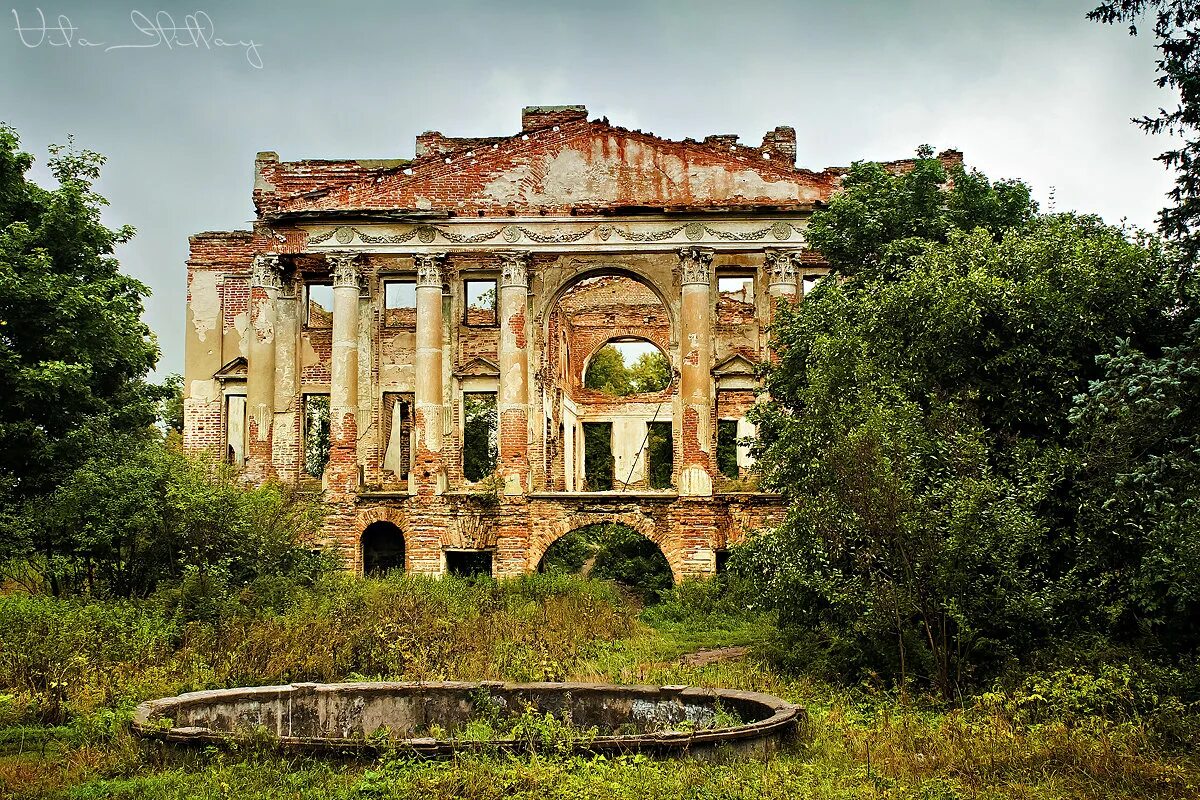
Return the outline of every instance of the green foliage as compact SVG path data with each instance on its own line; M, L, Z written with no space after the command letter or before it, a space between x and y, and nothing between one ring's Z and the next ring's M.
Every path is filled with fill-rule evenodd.
M941 161L932 157L932 148L926 145L919 149L911 170L895 171L873 162L855 162L843 179L840 192L832 198L828 208L813 216L806 231L807 240L822 253L836 274L881 277L903 269L911 255L926 242L945 242L953 231L985 230L995 239L1030 220L1036 211L1026 184L1014 181L992 182L977 171L956 166L947 171Z
M6 388L5 402L0 405L0 518L20 514L23 504L36 504L113 438L143 430L153 422L159 391L142 380L159 355L151 332L141 320L142 302L149 289L119 271L113 249L133 236L133 228L108 229L99 220L106 201L92 189L104 160L99 154L54 146L47 164L58 186L46 190L26 178L34 159L20 150L16 131L0 125L0 381ZM4 537L0 558L33 551L51 557L55 548L35 532L31 538Z
M651 489L668 489L672 484L673 461L673 447L672 422L648 422L646 446L647 480Z
M241 484L234 469L209 458L184 454L175 439L144 438L123 440L84 463L51 495L19 519L20 530L33 531L52 546L52 557L35 556L11 563L13 577L32 577L58 591L71 590L128 597L149 595L162 581L179 581L191 591L222 598L228 588L244 585L262 576L283 574L313 577L329 567L329 560L314 553L309 543L324 513L318 501L303 498L294 488L270 483L251 488Z
M1075 410L1076 399L1114 367L1103 358L1120 339L1139 351L1157 352L1182 336L1193 313L1177 294L1181 279L1156 241L1073 215L1035 217L1020 184L991 184L982 175L956 176L952 190L937 190L937 166L922 158L908 178L862 167L848 189L813 217L814 240L829 243L845 280L824 282L796 308L781 308L773 333L779 361L766 380L771 401L754 409L759 429L758 464L764 487L785 493L792 505L785 526L735 555L733 566L755 579L765 603L777 608L794 644L784 654L793 666L921 680L946 695L992 674L1054 634L1113 628L1118 636L1185 627L1194 608L1183 597L1195 574L1196 531L1171 522L1157 546L1136 527L1113 532L1111 481L1092 488L1084 412ZM1176 393L1147 411L1173 419L1187 409ZM1120 569L1131 552L1145 555L1141 585ZM1194 473L1180 474L1176 499L1195 487ZM1114 414L1129 391L1112 389L1106 402ZM1123 440L1123 421L1111 422L1106 430Z
M672 586L673 578L669 564L657 545L628 526L617 524L599 524L585 527L563 536L548 548L539 567L547 573L568 574L582 574L589 577L613 581L628 589L638 592L644 600L650 601Z
M362 676L417 680L474 678L524 680L558 677L588 654L593 644L629 634L635 613L609 585L557 576L533 576L506 582L401 577L367 581L333 573L310 585L299 578L262 577L246 585L194 588L195 572L145 600L90 600L19 594L0 595L0 699L0 723L71 721L108 707L124 709L144 699L204 688L281 683L303 680L336 681Z
M605 344L591 358L584 376L584 387L621 397L644 392L657 392L667 388L671 382L671 368L668 358L660 351L642 353L632 366L627 366L620 350L610 344Z
M183 381L182 375L176 373L166 376L161 388L163 397L159 400L157 414L158 422L163 429L182 435L184 422Z
M586 486L584 491L612 491L614 483L615 460L612 450L612 423L607 422L599 423L584 423L582 427L584 443L584 466Z
M671 381L671 370L669 361L663 352L657 351L641 354L628 371L631 387L633 393L662 391L668 387Z
M495 393L463 393L463 467L464 477L471 481L480 481L493 473L497 465L498 429L498 413Z
M1079 561L1072 568L1104 588L1099 611L1110 627L1128 638L1150 632L1172 651L1186 650L1200 644L1195 622L1200 616L1200 463L1200 322L1194 322L1182 335L1180 343L1163 349L1157 357L1149 356L1124 338L1112 354L1097 359L1105 373L1076 398L1071 418L1076 427L1074 443L1080 451L1081 467L1077 477Z
M621 351L610 345L603 345L591 358L584 376L584 387L600 391L615 396L625 396L632 393L630 378Z
M1105 24L1127 23L1130 35L1137 35L1139 21L1148 14L1153 17L1152 29L1160 56L1156 63L1158 86L1179 92L1179 103L1173 107L1162 106L1154 116L1146 116L1133 121L1147 133L1172 135L1175 145L1156 158L1176 173L1176 184L1168 196L1173 204L1160 212L1159 225L1161 233L1179 245L1182 262L1194 265L1200 262L1200 122L1200 37L1196 34L1200 21L1200 8L1194 0L1105 0L1088 14L1089 19Z

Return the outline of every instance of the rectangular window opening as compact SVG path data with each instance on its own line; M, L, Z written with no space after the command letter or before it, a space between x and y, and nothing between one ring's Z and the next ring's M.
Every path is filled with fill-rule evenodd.
M613 487L613 480L615 461L612 450L612 422L607 422L582 423L584 442L584 465L585 491L611 491Z
M381 419L384 439L383 468L385 472L391 472L396 482L406 482L413 465L413 443L412 420L413 396L409 394L393 393L384 393Z
M736 480L739 476L739 471L737 457L737 436L738 424L737 420L729 420L723 419L718 421L717 458L717 465L719 473L727 478Z
M329 460L330 450L330 398L328 394L305 394L304 399L304 469L307 474L315 478L321 478Z
M400 280L384 280L384 327L416 328L416 285L415 280L407 279Z
M802 280L802 287L803 295L807 295L827 276L824 274L804 274Z
M493 392L468 392L463 394L463 475L466 480L474 482L487 477L495 471L497 460L498 438L497 394Z
M454 550L445 552L446 568L448 574L459 577L492 577L493 552L489 550Z
M668 421L648 423L647 445L648 483L652 489L666 489L671 487L672 483L673 461L673 448L672 423Z
M332 328L333 298L333 287L328 284L305 284L305 302L306 306L305 319L305 326L309 328Z
M494 278L484 280L468 280L464 282L465 290L465 324L471 326L495 326L497 322L497 282Z
M226 399L226 463L236 466L244 466L246 459L245 449L246 411L246 397L241 395L228 395Z
M747 306L753 307L755 303L755 279L753 273L743 274L719 274L717 279L719 299L721 303L735 303Z

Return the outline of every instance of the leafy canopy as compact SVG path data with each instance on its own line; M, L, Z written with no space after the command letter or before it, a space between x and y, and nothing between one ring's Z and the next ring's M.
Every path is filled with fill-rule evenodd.
M21 150L16 131L0 125L0 383L6 387L5 403L0 403L0 509L47 494L112 436L142 430L154 420L157 391L143 380L159 356L153 336L141 319L143 298L150 292L143 284L121 273L113 249L133 236L133 228L108 229L99 219L106 201L92 189L104 160L98 153L53 146L48 164L58 186L44 189L26 177L34 158Z
M1161 588L1141 591L1115 569L1111 516L1081 514L1081 502L1104 491L1081 480L1091 475L1078 399L1112 370L1104 358L1120 341L1153 353L1178 340L1188 323L1176 292L1180 277L1159 241L1105 225L1093 216L1038 215L1024 185L958 172L951 184L935 183L941 164L919 157L908 175L896 175L876 165L855 164L847 178L848 188L813 216L810 239L837 254L829 258L842 280L824 281L796 307L781 306L772 337L778 360L765 378L770 401L755 407L762 486L785 494L791 511L779 531L752 541L735 559L796 640L791 653L841 674L868 671L907 681L917 677L947 695L964 681L979 680L1052 636L1089 629L1130 637L1146 631L1172 637L1189 625L1183 604L1164 605ZM1124 555L1149 573L1164 555L1147 537L1125 535ZM1181 575L1194 576L1200 563L1186 546L1170 566Z

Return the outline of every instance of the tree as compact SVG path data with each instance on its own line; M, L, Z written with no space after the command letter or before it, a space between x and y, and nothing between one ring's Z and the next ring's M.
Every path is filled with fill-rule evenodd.
M614 396L626 396L633 391L623 355L617 348L606 344L595 353L590 360L584 378L585 388L601 391Z
M1177 173L1175 186L1168 195L1173 204L1160 212L1159 223L1163 235L1179 244L1183 261L1195 265L1200 254L1200 111L1200 5L1194 0L1107 0L1088 13L1088 19L1105 24L1127 23L1130 35L1138 35L1138 22L1148 14L1153 14L1153 33L1160 56L1156 64L1158 72L1157 85L1179 92L1179 104L1173 109L1160 109L1156 115L1133 120L1142 130L1152 134L1168 133L1182 138L1182 144L1164 152L1156 159Z
M0 405L0 513L8 530L26 530L29 536L2 536L0 559L35 552L51 558L50 542L34 530L15 524L23 508L50 494L90 457L125 436L143 436L155 418L155 403L161 393L143 380L158 358L153 335L141 320L142 302L149 290L141 283L120 273L113 249L133 236L133 228L108 229L99 221L106 201L92 189L105 159L95 153L54 146L48 164L58 186L44 189L26 177L34 158L19 149L19 137L11 128L0 126L0 381L6 388L5 402Z
M645 392L657 392L666 389L671 383L671 368L668 359L661 351L656 350L652 352L643 353L628 370L632 393Z
M1026 192L973 175L971 203L923 200L914 207L914 191L895 191L900 178L861 164L852 171L866 178L812 218L819 238L841 248L841 281L824 281L797 307L782 307L772 334L778 360L766 376L770 402L755 406L762 485L785 494L791 505L785 525L738 552L733 565L751 577L805 653L839 672L868 670L904 680L919 676L945 695L966 679L978 680L1054 634L1102 629L1113 620L1097 612L1133 590L1129 584L1095 582L1102 538L1080 527L1077 479L1086 462L1077 442L1075 398L1106 373L1102 357L1119 338L1155 352L1181 334L1175 271L1160 242L1075 215L1035 216ZM1009 209L986 225L963 230L979 214L946 215L956 206ZM876 219L899 218L898 206L924 217L866 236ZM1024 193L1025 206L992 201ZM919 158L913 173L937 172Z
M821 252L835 274L877 276L901 269L923 242L945 242L952 231L982 228L998 239L1006 231L1031 219L1037 208L1026 185L1017 181L990 182L983 174L956 166L947 171L941 161L932 157L932 147L922 145L910 170L898 170L873 162L855 162L844 177L838 193L824 212L813 216L805 234L811 244Z
M90 454L94 442L108 433L143 429L154 420L153 392L142 379L158 358L153 336L140 318L146 286L119 273L113 249L133 236L133 228L108 229L100 223L100 212L106 201L92 190L104 159L96 153L53 146L49 166L59 187L46 190L24 177L34 159L21 151L15 131L0 127L0 326L0 378L10 392L0 411L0 480L11 498L29 498L46 492Z
M166 430L182 434L184 425L183 377L176 372L167 376L162 385L162 396L158 403L157 412L159 424Z

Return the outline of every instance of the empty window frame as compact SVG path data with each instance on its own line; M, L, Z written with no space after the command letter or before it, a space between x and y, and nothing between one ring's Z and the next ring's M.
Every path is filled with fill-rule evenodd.
M724 304L736 303L753 309L755 302L755 278L753 273L718 273L717 283L719 300Z
M225 398L226 406L226 452L225 459L227 463L236 466L244 466L246 459L245 447L246 443L246 397L242 395L229 395Z
M412 394L390 393L383 393L382 417L381 415L384 439L383 468L385 472L391 472L397 482L407 481L413 462L412 407Z
M464 392L463 397L463 475L466 480L474 482L487 477L495 471L497 459L498 432L497 394L493 392Z
M464 323L469 326L485 327L497 325L497 280L493 279L473 279L464 281L465 306Z
M805 296L809 294L827 275L819 272L815 274L804 274L802 280L802 291Z
M387 279L383 281L384 309L384 326L398 328L416 328L416 284L414 279Z
M330 396L326 394L305 394L304 399L304 425L303 436L304 458L304 472L315 478L321 478L329 459L330 451Z
M492 577L492 569L493 553L489 550L445 550L446 570L450 575L461 577Z
M737 454L737 438L738 424L737 420L722 419L718 421L717 451L716 455L718 472L726 478L735 479L739 478L739 472Z
M646 452L648 485L653 489L666 489L671 487L673 467L673 448L672 423L668 421L648 423Z
M305 305L305 326L309 328L331 328L333 312L333 290L330 284L312 283L304 286Z
M584 477L587 491L611 491L613 487L615 461L612 449L612 430L613 426L611 422L582 423L584 446Z

